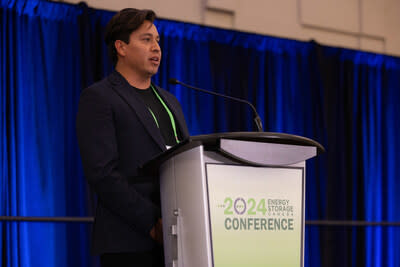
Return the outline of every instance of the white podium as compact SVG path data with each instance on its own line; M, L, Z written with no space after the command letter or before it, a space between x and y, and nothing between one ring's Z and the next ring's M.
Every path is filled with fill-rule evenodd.
M165 265L174 267L271 266L304 266L305 178L305 161L325 150L320 144L310 139L293 135L263 132L235 132L192 137L161 155L147 164L146 169L159 170L164 240Z

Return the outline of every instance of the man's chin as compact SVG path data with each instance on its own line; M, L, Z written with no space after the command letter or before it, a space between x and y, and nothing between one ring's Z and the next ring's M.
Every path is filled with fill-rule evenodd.
M158 68L151 70L147 73L151 76L152 76L156 74L157 74L158 70Z

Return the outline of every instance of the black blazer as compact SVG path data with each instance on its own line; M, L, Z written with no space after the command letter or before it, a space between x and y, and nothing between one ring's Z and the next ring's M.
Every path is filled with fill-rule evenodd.
M138 94L118 72L114 71L110 76L84 90L81 94L76 124L78 141L85 175L89 183L97 194L98 200L92 238L92 252L96 254L110 252L132 252L149 251L157 245L150 237L149 232L157 220L161 215L159 201L159 184L158 177L150 177L142 175L139 170L140 166L160 153L166 150L166 145L160 132L152 116ZM159 93L174 115L180 135L183 140L189 136L183 113L179 103L173 95L163 89L156 87Z

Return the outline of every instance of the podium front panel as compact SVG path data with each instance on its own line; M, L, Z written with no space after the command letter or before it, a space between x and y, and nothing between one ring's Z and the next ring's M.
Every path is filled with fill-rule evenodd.
M213 261L214 266L302 266L303 236L303 226L304 168L300 167L256 167L225 164L206 164L206 174L207 178Z

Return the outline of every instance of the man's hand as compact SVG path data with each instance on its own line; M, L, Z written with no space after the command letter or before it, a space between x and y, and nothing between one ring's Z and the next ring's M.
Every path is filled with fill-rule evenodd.
M150 232L150 237L151 235L152 239L156 241L157 243L162 245L163 243L163 237L162 224L162 220L161 217L153 227Z

